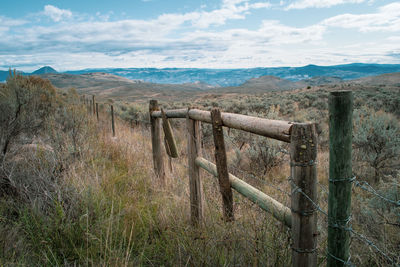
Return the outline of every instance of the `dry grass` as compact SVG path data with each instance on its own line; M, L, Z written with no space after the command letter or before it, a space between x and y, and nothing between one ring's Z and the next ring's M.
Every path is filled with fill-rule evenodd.
M166 159L167 179L165 185L158 180L153 171L149 130L143 125L132 129L123 121L116 119L116 137L112 137L109 113L102 111L99 123L93 116L81 116L85 120L78 152L71 155L72 140L60 135L61 147L55 154L63 161L63 171L55 179L49 171L49 157L39 155L37 150L21 161L22 171L36 174L24 176L33 183L44 181L56 186L49 191L48 184L41 184L42 192L49 198L31 197L24 202L14 199L0 199L0 265L23 265L162 266L287 266L291 263L290 231L272 217L238 194L234 192L235 221L226 223L222 217L221 197L216 179L203 170L202 177L204 190L205 216L203 224L198 227L190 226L186 142L184 123L173 123L180 156L178 159ZM248 165L244 164L238 169L234 142L227 146L231 170L239 177L286 205L290 206L290 186L287 180L290 170L286 154L282 164L273 167L263 174L262 169L253 171L259 179L252 178ZM371 219L378 209L371 209L372 198L362 190L354 189L353 216L356 230L372 235L373 240L393 257L399 242L398 227L391 225L377 225L375 220ZM365 266L384 266L387 262L369 246L354 241L352 247L353 262ZM319 204L322 210L327 210L328 170L328 152L322 148L318 156ZM318 224L319 234L318 241L319 265L324 266L325 262L327 218L319 213ZM212 142L205 142L203 152L205 158L213 160ZM296 106L295 118L302 121L307 119L307 113ZM279 116L279 106L268 115ZM47 205L45 209L38 205L39 201ZM387 217L391 222L397 217Z

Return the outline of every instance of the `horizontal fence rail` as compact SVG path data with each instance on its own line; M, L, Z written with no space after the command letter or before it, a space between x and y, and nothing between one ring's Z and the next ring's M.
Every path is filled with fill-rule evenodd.
M263 136L286 142L290 142L290 136L293 123L286 121L274 120L261 118L245 115L230 113L221 112L222 121L222 125L227 127L241 130ZM165 115L169 118L186 118L187 116L191 119L207 123L212 123L211 112L195 109L176 109L174 110L166 110ZM154 118L161 118L162 116L161 111L153 111L150 115Z
M229 179L232 188L250 200L264 210L270 213L278 220L285 224L289 229L292 225L291 216L291 210L276 200L250 185L233 175L229 173ZM216 165L209 161L201 157L197 157L195 161L197 165L211 174L216 178L218 174Z
M163 183L166 177L163 160L162 137L164 137L164 145L169 158L180 156L174 139L173 131L168 119L177 118L186 119L188 168L190 191L190 199L191 219L194 225L201 224L203 217L203 200L202 180L198 169L203 169L218 179L227 221L234 220L232 199L225 201L224 196L228 190L231 194L233 189L257 205L291 230L292 266L317 266L317 239L317 211L328 217L327 266L353 266L350 254L350 245L352 236L373 248L386 262L395 265L398 260L397 256L392 257L362 234L355 231L351 226L351 203L352 183L393 205L400 206L400 201L390 199L380 194L365 181L359 181L352 173L351 163L352 105L352 93L348 91L331 92L329 102L330 134L329 193L328 213L319 207L316 187L317 183L317 135L314 123L298 123L266 119L238 114L220 112L217 108L210 112L196 109L188 109L160 110L157 100L150 101L150 122L135 120L136 124L150 125L152 142L154 171ZM290 143L290 164L291 204L290 208L240 179L227 171L225 143L222 126L241 130ZM212 124L214 137L216 165L202 157L201 122ZM82 95L81 101L87 108L89 114L96 115L99 121L99 104L95 102L94 95L91 100ZM115 137L114 115L113 105L110 105L113 133ZM221 184L221 177L230 182L227 184ZM212 115L217 110L218 116ZM133 119L130 124L133 130Z
M224 209L224 216L227 221L234 220L233 209L228 196L232 191L224 185L224 179L228 179L231 187L277 219L292 230L292 266L316 266L317 217L315 211L310 205L317 201L316 184L316 170L315 161L317 144L315 125L311 123L297 123L267 119L238 114L221 112L217 108L210 111L189 108L185 109L166 110L150 109L150 117L153 125L162 119L173 118L185 118L187 122L188 148L188 168L190 187L190 195L191 217L193 224L200 224L203 216L203 196L199 168L204 169L218 178ZM289 208L259 190L227 172L226 153L223 137L222 126L236 129L274 139L290 143L290 156L291 178L293 190L291 196L291 207ZM216 165L201 157L201 122L212 124L214 140ZM161 146L161 142L153 144L153 157L161 159L163 155L154 149ZM308 194L309 199L305 198L303 194ZM157 101L151 100L150 106ZM159 171L155 167L156 174ZM166 132L166 137L170 134Z

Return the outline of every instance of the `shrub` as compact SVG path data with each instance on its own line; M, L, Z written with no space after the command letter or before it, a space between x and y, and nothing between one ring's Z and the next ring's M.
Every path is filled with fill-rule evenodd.
M2 155L5 155L10 147L11 143L23 134L28 136L32 136L41 128L53 109L53 105L55 97L55 89L49 81L34 76L24 77L18 74L12 74L10 70L10 76L5 85L0 90L0 146Z
M354 115L354 134L353 143L355 147L356 159L367 164L368 166L372 167L374 171L373 175L375 182L378 182L381 175L384 170L391 170L398 162L397 158L400 152L400 128L399 123L394 116L391 115L382 111L376 112L370 109L363 109L361 110L357 110Z

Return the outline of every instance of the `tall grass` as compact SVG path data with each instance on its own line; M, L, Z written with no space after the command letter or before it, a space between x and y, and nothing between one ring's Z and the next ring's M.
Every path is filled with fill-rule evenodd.
M291 262L290 231L272 217L238 194L234 193L235 222L224 222L222 215L221 198L216 179L202 171L205 206L205 220L199 227L191 226L190 219L185 130L180 122L173 122L180 158L171 160L172 169L167 168L167 182L163 186L153 173L149 130L144 125L133 128L120 119L116 119L116 138L112 137L110 120L107 106L103 104L99 123L79 102L76 94L73 90L63 95L58 94L54 104L56 110L38 134L30 139L24 136L14 142L0 164L0 265L41 266L45 265L126 266L289 266ZM231 140L227 140L230 170L246 181L259 187L265 192L286 205L290 206L290 187L287 179L290 170L284 146L277 147L270 156L279 158L280 164L265 165L246 162L254 153L263 152L262 148L252 151L248 146L255 138L245 135L236 135L233 130ZM385 224L382 228L374 215L379 212L390 223L396 224L396 210L381 203L357 187L353 203L353 216L356 230L373 235L372 239L390 255L395 255L399 237L396 225ZM354 240L352 247L353 262L366 266L383 265L388 263L369 247ZM323 148L318 155L319 202L322 209L327 211L328 151ZM327 219L320 214L318 226L319 232L318 241L319 265L325 265ZM204 158L213 160L213 152L209 132L205 126ZM398 187L379 186L382 192L398 198ZM295 107L297 120L306 120L310 114ZM269 110L274 118L284 116L277 105ZM249 98L244 98L252 105L251 112L256 112L254 108L265 105ZM240 110L247 109L238 99L232 106ZM325 133L328 125L322 124L321 133ZM323 143L327 136L321 136ZM241 145L244 139L248 145ZM6 188L3 181L9 181ZM137 118L145 119L143 114Z

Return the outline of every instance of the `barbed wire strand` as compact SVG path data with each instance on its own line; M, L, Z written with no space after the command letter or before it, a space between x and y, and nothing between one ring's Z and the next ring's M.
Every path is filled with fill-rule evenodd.
M334 223L329 223L330 227L340 228L341 229L350 232L352 237L353 236L359 240L372 247L381 255L393 265L400 266L400 265L396 264L393 259L389 256L372 241L364 235L357 232L351 226L347 226L351 223L352 218L351 214L347 219L338 221ZM364 190L387 202L400 207L400 201L395 201L388 198L380 194L370 185L365 181L360 181L355 177L339 180L330 180L330 182L347 181ZM291 177L287 177L289 181L293 187L292 194L296 192L300 193L307 199L308 199L318 212L328 217L328 213L325 211L306 194L296 185ZM283 193L290 196L291 194L274 185L268 184L265 180L261 179L252 173L246 172L240 169L236 169L243 174L249 175L254 179L261 182L266 185L278 190ZM342 263L347 266L355 266L351 261L351 254L347 260L341 259L333 255L327 250L327 257L330 257ZM226 138L232 145L236 145L230 136L224 134ZM147 121L137 120L135 121L143 123L147 126L150 123ZM188 166L186 164L179 162L184 168L188 169ZM324 186L320 184L321 188L326 192L328 192ZM184 182L177 179L182 185L187 185ZM128 144L132 146L132 143L126 142Z
M364 181L359 181L356 179L354 183L354 185L372 194L381 199L398 207L400 207L400 200L396 201L389 199L384 196L383 196L376 191L368 182ZM364 186L365 185L367 186Z

